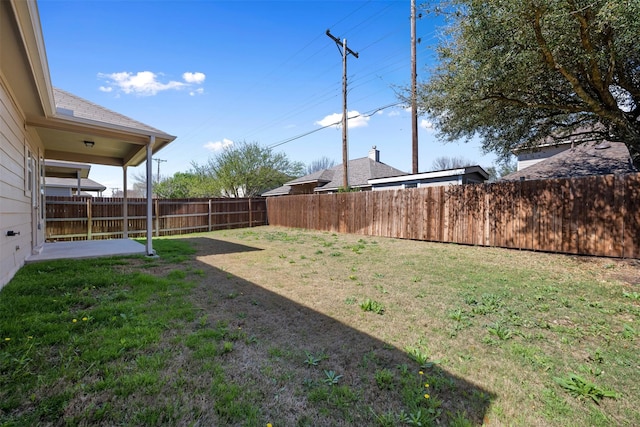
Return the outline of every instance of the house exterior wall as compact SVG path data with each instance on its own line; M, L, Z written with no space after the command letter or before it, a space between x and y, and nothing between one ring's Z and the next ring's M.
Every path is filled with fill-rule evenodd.
M373 191L390 190L413 188L434 187L448 185L458 185L462 184L462 178L459 174L458 175L450 176L426 179L422 180L408 180L404 182L397 182L376 184L372 185Z
M561 144L563 145L555 146L541 147L535 151L531 152L522 152L517 155L517 171L521 170L562 152L566 150L571 148L571 144Z
M55 187L48 187L50 186L46 187L46 195L49 196L64 196L68 197L73 195L72 190L71 188Z
M318 184L315 182L311 182L313 183L309 183L298 185L292 185L290 194L313 194L315 189Z
M45 151L37 139L25 132L25 121L21 112L14 102L4 81L0 74L0 289L4 286L24 264L25 259L44 241L44 220L41 216L41 183L40 175L41 154ZM10 230L18 234L14 236L8 236Z

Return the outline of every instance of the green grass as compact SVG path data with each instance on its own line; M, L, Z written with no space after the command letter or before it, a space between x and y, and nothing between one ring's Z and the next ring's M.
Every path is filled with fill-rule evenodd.
M637 364L640 309L637 284L640 268L636 263L513 251L260 227L154 240L160 258L115 258L59 261L28 265L0 292L0 425L191 425L304 426L500 425L543 426L590 425L640 425Z

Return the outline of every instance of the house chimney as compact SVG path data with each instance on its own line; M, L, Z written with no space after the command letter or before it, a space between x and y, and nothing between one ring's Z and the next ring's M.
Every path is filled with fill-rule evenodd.
M380 154L379 149L378 151L375 145L374 145L370 151L368 157L376 162L380 162Z

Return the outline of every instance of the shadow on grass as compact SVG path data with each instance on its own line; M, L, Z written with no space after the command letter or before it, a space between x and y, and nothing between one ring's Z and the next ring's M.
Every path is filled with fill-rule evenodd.
M226 241L202 237L195 237L181 240L189 242L198 253L198 256L215 255L219 255L257 251L261 251L262 249L230 242Z
M244 341L237 341L224 360L225 371L229 379L246 391L246 397L259 402L261 415L273 425L435 425L437 417L439 424L452 425L457 420L467 420L457 425L483 425L489 405L496 395L446 371L436 363L419 364L404 351L389 345L365 331L355 329L321 312L314 310L314 301L306 301L303 305L242 278L230 274L213 265L215 261L205 255L241 252L260 249L206 238L186 238L198 251L193 267L202 272L202 278L193 292L193 303L199 308L209 328L223 324L231 331L241 331L247 336ZM342 376L331 386L330 371ZM422 424L411 421L411 417L422 417ZM365 316L377 316L372 313L361 313Z

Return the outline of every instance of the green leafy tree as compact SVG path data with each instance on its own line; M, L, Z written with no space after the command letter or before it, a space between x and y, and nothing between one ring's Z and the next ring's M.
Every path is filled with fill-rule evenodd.
M439 62L427 81L418 86L419 106L430 118L441 136L450 141L466 140L480 136L485 150L507 157L513 147L578 133L586 139L606 139L625 143L635 166L640 169L640 42L640 0L498 0L492 1L452 0L439 10L449 21L438 49Z
M207 176L190 171L188 172L177 172L171 177L162 179L154 185L154 192L157 198L192 198L215 197L219 197L221 193L220 188L217 181Z
M304 170L304 164L290 161L285 154L272 152L270 148L262 147L256 142L243 142L226 147L220 154L201 165L194 163L193 167L196 174L215 179L219 186L222 196L229 197L252 197L257 196L266 191L275 188L296 177L301 176Z
M512 158L490 166L485 169L489 176L489 182L494 182L499 179L505 176L517 171L517 162Z

